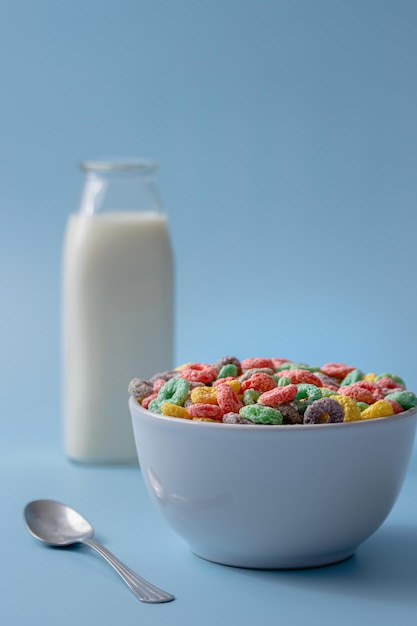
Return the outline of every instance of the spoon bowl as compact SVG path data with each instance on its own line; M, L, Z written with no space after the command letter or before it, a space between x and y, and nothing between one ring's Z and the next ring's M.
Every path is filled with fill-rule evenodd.
M24 518L27 529L32 536L42 542L54 547L68 546L80 542L88 538L92 538L94 534L94 530L91 524L75 510L68 506L52 500L37 500L27 504L24 510Z
M114 569L128 586L132 592L140 601L150 603L161 603L173 600L174 596L150 584L125 565L103 546L93 539L94 531L93 526L75 510L65 504L52 500L43 499L30 502L24 507L24 522L29 533L36 539L48 545L56 547L62 547L81 543L89 546L104 558Z

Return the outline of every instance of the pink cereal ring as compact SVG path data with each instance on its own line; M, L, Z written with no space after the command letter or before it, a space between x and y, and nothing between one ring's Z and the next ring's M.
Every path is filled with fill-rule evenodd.
M200 382L205 384L209 384L217 378L218 372L217 368L213 365L202 363L189 363L181 370L178 376L187 380L190 382Z
M158 394L159 393L155 392L153 393L142 400L142 407L146 409L148 409L148 407L150 403L153 399L157 398Z
M383 392L378 386L375 382L368 381L364 380L360 380L350 385L351 388L355 388L358 387L369 390L372 394L373 398L373 403L384 398Z
M390 403L394 411L394 414L396 414L400 413L404 411L403 407L397 402L393 400L389 399L386 399L386 401Z
M243 407L243 403L239 399L237 395L231 386L227 384L223 384L216 387L216 391L217 403L221 410L223 415L230 412L239 413L239 410Z
M308 370L298 369L293 369L291 370L281 370L278 374L279 378L283 376L287 378L294 384L306 383L307 384L312 384L318 387L322 387L323 385L322 381L316 376Z
M345 386L338 388L338 393L342 395L347 396L357 402L364 402L368 404L374 403L374 397L372 391L361 386L355 386L355 384Z
M241 389L242 393L248 389L254 389L262 393L271 390L277 386L275 381L273 377L268 374L261 372L257 372L251 376L246 380L242 382Z
M261 395L258 399L258 403L268 407L277 408L281 403L291 402L295 397L298 391L297 385L293 384L288 385L274 388L261 394Z
M167 381L166 381L163 379L157 379L153 384L153 392L159 392L160 389L164 386Z
M237 380L237 378L232 376L228 376L230 377L226 377L215 380L212 384L213 387L216 387L229 381L233 381Z
M327 363L320 368L322 372L328 376L333 377L339 379L343 379L347 374L355 369L355 367L346 365L342 363Z
M404 387L400 384L391 378L387 376L381 378L374 382L379 388L383 389L404 390Z
M242 365L242 369L246 370L256 368L267 368L274 369L273 359L269 358L263 358L259 357L257 358L249 358L242 360L241 365Z
M222 419L223 413L219 405L201 403L197 403L191 405L187 408L189 415L194 418L208 418L221 421Z

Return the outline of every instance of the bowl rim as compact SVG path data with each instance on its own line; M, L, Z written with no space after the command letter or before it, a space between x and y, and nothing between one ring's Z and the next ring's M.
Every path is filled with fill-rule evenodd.
M147 417L151 419L162 423L167 422L171 424L183 424L184 428L192 427L207 428L211 430L216 429L230 429L242 431L249 429L253 430L285 432L305 432L310 430L319 431L330 429L363 428L367 424L369 428L373 424L390 423L402 420L417 414L417 406L390 416L361 420L337 423L303 424L285 424L281 425L253 424L231 424L220 422L209 422L162 415L145 409L138 403L133 395L130 395L129 404L136 414Z

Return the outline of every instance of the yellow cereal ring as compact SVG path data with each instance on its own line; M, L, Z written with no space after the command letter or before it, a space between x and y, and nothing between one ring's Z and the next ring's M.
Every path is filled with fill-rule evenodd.
M216 389L215 387L208 387L205 386L201 387L195 387L191 392L191 400L193 404L199 403L208 404L217 404L217 400Z
M372 404L367 408L362 411L361 416L361 420L372 419L382 417L386 417L394 414L394 410L390 402L382 399Z
M241 389L241 385L240 381L236 379L237 380L233 380L225 381L225 384L228 384L233 390L238 395Z
M368 373L363 377L363 380L370 382L374 382L376 378L376 374L372 372Z
M164 402L161 406L161 411L162 415L175 417L187 419L191 419L191 417L186 409L183 407L170 402Z
M348 396L338 395L331 395L331 399L335 400L341 405L343 409L344 415L343 422L359 421L361 418L361 411L358 405L353 399Z
M210 418L199 417L196 417L192 418L192 421L209 422L215 422L220 423L219 420L215 420Z

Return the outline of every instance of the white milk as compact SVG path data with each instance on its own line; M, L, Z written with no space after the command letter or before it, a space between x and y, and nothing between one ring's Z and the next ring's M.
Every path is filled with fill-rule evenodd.
M65 241L63 271L63 389L64 437L67 456L74 460L91 463L131 463L137 460L128 406L128 384L133 377L148 378L157 372L173 368L173 263L165 215L155 212L110 212L94 215L73 214L69 219Z

